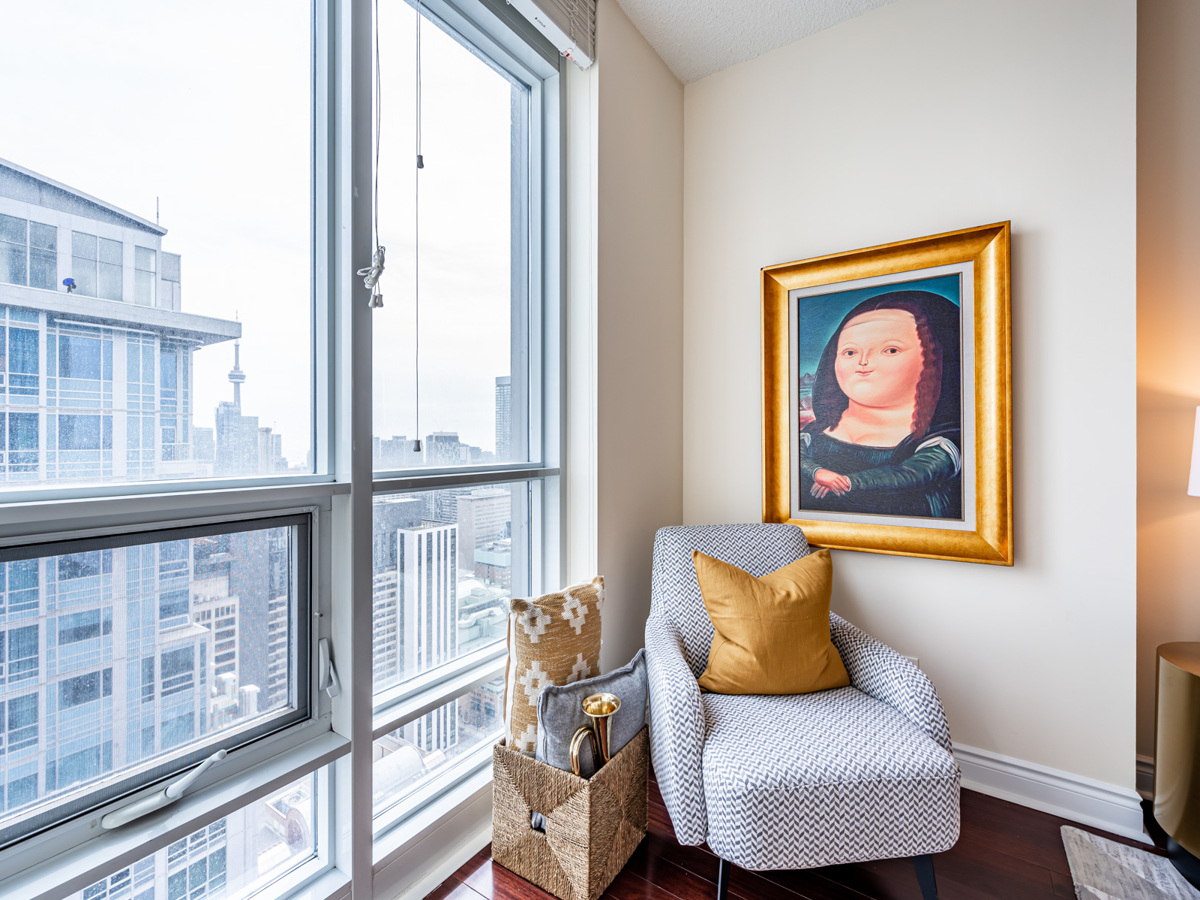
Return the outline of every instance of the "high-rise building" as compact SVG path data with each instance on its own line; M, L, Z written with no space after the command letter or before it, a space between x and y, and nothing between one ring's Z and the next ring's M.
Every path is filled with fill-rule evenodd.
M495 456L497 461L502 462L510 461L512 453L511 440L511 376L500 376L495 379L495 433L496 447Z
M397 534L397 555L399 570L399 590L404 641L403 664L406 678L453 660L457 654L457 580L456 561L457 525L435 524L399 530ZM457 711L455 700L404 726L405 738L426 752L447 749L457 743Z
M385 470L411 468L423 465L422 453L414 448L414 442L403 435L398 436L394 435L390 438L384 440L376 436L373 440L373 469L378 470Z
M445 467L461 465L469 461L467 447L460 442L458 432L435 432L426 436L423 447L425 465L431 467Z
M457 497L457 521L459 532L457 565L459 569L470 571L474 569L476 551L494 540L508 536L511 529L512 507L512 494L509 488L487 487L473 490Z
M260 559L280 560L288 582L288 528L169 540L14 560L0 566L0 821L10 823L80 788L163 756L235 720L286 703L290 676L285 667L280 684L270 663L293 618L286 585ZM0 481L28 486L209 477L218 472L219 443L213 429L194 428L194 350L240 337L240 323L182 311L180 256L162 250L163 227L16 165L0 161ZM215 891L241 864L226 851L224 820L104 880L106 891L127 884L135 897L150 883L175 887L205 870L204 884ZM252 466L225 465L220 474L256 474L261 439L255 422ZM240 369L235 358L234 409L240 417ZM279 458L277 442L267 439L268 458ZM283 547L267 553L268 534Z
M267 611L266 634L267 644L266 699L266 709L276 708L288 702L294 644L291 626L290 603L291 591L291 552L288 533L281 528L267 533Z
M193 354L196 349L240 337L240 323L181 311L180 257L161 249L165 228L11 163L0 161L0 326L6 351L0 359L0 429L8 440L0 461L0 480L34 484L204 477L212 470L193 453Z
M403 670L403 638L399 589L400 561L397 555L397 535L400 529L419 527L422 521L422 500L417 498L383 496L374 502L373 589L373 631L372 654L374 682L377 687L387 686L400 680Z
M385 687L454 659L457 653L457 524L426 524L422 518L423 504L421 498L381 498L375 502L373 565L373 670L375 687ZM430 713L403 729L403 738L424 751L444 750L454 745L457 739L457 721L453 710L443 708Z

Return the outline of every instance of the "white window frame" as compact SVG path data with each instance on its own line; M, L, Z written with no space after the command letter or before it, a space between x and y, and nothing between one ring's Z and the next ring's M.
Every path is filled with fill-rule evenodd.
M372 0L313 0L313 440L315 471L309 475L101 485L4 494L0 506L0 547L65 535L100 535L304 513L310 514L312 621L309 657L311 717L234 752L172 806L110 832L97 828L100 816L163 788L162 782L0 850L0 896L61 899L304 775L317 773L316 855L272 883L269 895L317 900L346 896L392 896L403 852L451 813L483 797L490 783L490 747L477 748L417 792L421 803L392 811L389 827L376 836L372 808L372 740L504 672L504 645L483 648L374 698L371 667L373 498L378 494L511 482L531 484L530 582L535 592L558 584L564 547L562 474L564 289L562 258L564 112L563 58L502 0L423 0L422 5L531 89L529 242L530 434L541 438L527 463L382 473L372 472L371 437L372 324L367 291L354 273L371 254L372 91ZM336 700L318 688L318 645L328 639L342 689Z
M514 349L514 399L518 394L518 363L528 353L528 462L457 468L375 472L369 458L362 461L371 481L371 491L354 491L355 526L373 532L372 503L375 496L507 483L530 492L530 587L535 594L559 583L563 546L562 436L564 399L562 348L564 342L562 241L564 116L563 58L505 3L488 0L423 0L422 6L529 89L528 215L528 320L513 306L513 333L529 343ZM485 743L462 756L421 784L401 802L374 816L369 753L342 764L350 770L351 792L345 803L352 822L355 894L390 896L413 879L405 853L435 826L490 791L491 747ZM354 654L352 679L368 688L356 692L354 743L371 742L503 674L507 648L502 642L475 651L373 696L371 654ZM358 620L349 623L362 647L371 645L371 550L366 546L357 568L367 576L359 584ZM361 116L355 137L354 183L371 183L371 129ZM360 203L352 212L361 218L356 259L370 255L369 203ZM357 36L365 41L352 77L370 86L370 33ZM372 359L360 343L353 357L355 377L371 379ZM355 436L365 443L371 439L370 401L355 422ZM365 289L351 311L369 319Z

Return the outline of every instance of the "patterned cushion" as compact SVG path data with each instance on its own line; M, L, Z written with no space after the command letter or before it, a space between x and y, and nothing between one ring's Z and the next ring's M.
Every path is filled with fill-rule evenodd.
M537 702L542 689L548 685L570 683L599 674L603 578L597 577L593 581L534 599L513 598L510 603L508 641L509 657L506 675L505 714L505 736L509 746L531 755L535 750L537 734Z
M668 527L657 530L654 546L651 613L673 621L683 639L687 663L697 678L704 671L713 636L713 628L705 609L692 560L692 551L696 550L738 567L758 578L810 553L803 531L794 526L785 524L745 524L733 525Z
M644 648L626 665L611 672L567 685L551 685L542 690L537 707L538 729L536 759L571 772L570 751L571 740L579 727L590 725L590 720L582 710L583 699L595 693L606 692L616 695L621 701L620 709L613 717L610 731L611 751L614 755L637 736L645 726L648 688ZM580 749L579 759L582 778L590 778L597 769L591 741L584 741Z
M748 869L802 868L940 852L953 846L959 834L959 770L952 756L897 710L850 686L811 694L774 697L703 694L706 731L702 762L708 821L708 844L723 858Z

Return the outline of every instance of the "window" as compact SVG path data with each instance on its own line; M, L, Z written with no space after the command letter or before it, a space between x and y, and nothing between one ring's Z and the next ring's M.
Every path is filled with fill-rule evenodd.
M141 305L154 306L156 297L157 265L156 250L140 247L135 247L135 269L134 302Z
M10 284L23 285L27 284L28 268L27 262L28 240L28 224L26 220L6 215L0 215L0 281Z
M24 696L15 697L0 704L0 725L4 730L3 742L0 746L0 752L16 752L36 746L38 733L38 697L35 692Z
M315 855L317 848L317 815L318 777L311 775L287 785L267 797L243 807L123 869L70 896L70 900L137 900L221 898L253 895L255 888L275 881ZM165 884L165 894L155 885Z
M94 610L86 613L79 613L58 617L58 646L62 646L101 637L101 610Z
M51 290L56 290L57 274L57 229L53 226L41 224L13 216L0 214L0 282Z
M0 165L0 405L0 896L66 895L65 872L83 900L175 900L371 896L373 875L398 858L418 821L478 811L499 726L507 599L559 584L560 237L561 57L492 0L422 0L423 129L419 259L415 251L412 146L416 5L359 3L266 1L239 10L238 28L188 5L166 5L153 16L81 15L50 0L25 5L0 28L0 84L22 84L6 111L6 159ZM373 117L361 115L374 84L356 47L372 45L376 24L383 60L378 239L389 247L384 308L371 310L354 270L370 257L371 191L343 191L371 181ZM166 816L128 819L137 803L217 757ZM30 37L53 29L73 50L49 71ZM61 138L63 122L83 122L102 159ZM170 46L152 64L112 48ZM420 266L420 367L414 334L417 262Z
M545 536L555 521L557 426L543 356L554 311L538 288L543 235L536 231L547 183L540 179L545 150L538 140L546 84L519 66L490 55L449 22L431 14L422 26L422 76L440 88L423 99L422 139L430 147L420 174L420 404L416 403L415 340L409 300L373 311L373 415L372 668L374 719L372 818L378 847L387 846L395 826L489 765L491 744L498 734L509 598L538 591L554 574L555 548L546 548ZM380 241L402 249L400 259L406 274L415 267L411 214L415 198L411 171L383 163L380 172ZM406 59L417 20L414 9L396 4L379 7L381 52L388 59ZM384 114L381 134L384 146L410 146L416 137L411 118ZM404 66L384 66L382 96L404 95L412 88ZM472 260L469 287L461 269L466 255Z
M75 282L75 290L82 295L117 301L122 300L123 275L122 263L123 251L121 241L78 232L72 232L72 276Z
M45 718L33 723L42 736L40 750L55 768L34 808L0 819L0 840L14 837L39 823L38 808L52 813L82 784L94 792L118 791L126 772L200 757L215 742L232 747L308 715L303 662L267 670L267 636L275 632L301 637L308 606L306 565L297 551L307 542L307 517L280 520L106 539L98 549L75 552L44 551L26 559L11 559L19 550L6 550L9 609L28 605L11 601L17 585L38 584L29 623L0 633L0 662L4 663L0 702L19 704L19 719L40 703ZM231 648L235 664L219 675L210 671L217 634L193 620L230 605L235 596L246 627L220 639ZM16 775L23 762L13 752L0 762L0 776ZM273 580L261 566L266 560L277 573ZM38 646L41 631L48 635L45 648Z

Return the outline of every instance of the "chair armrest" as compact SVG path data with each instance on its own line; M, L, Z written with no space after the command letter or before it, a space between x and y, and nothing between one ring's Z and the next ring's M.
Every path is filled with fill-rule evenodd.
M684 657L682 639L674 623L655 615L648 619L645 631L649 692L651 754L656 778L680 845L697 845L707 839L707 822L702 767L705 721L698 684Z
M835 614L830 614L831 638L841 657L854 687L896 709L947 751L953 753L948 724L940 698L928 677L910 661L885 644Z

